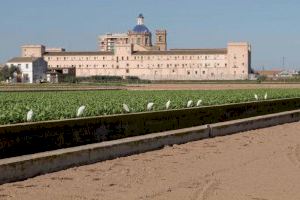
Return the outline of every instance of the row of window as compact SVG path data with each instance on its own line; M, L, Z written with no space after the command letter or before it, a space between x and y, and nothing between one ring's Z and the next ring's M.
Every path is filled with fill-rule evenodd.
M155 59L160 60L196 60L194 59L203 60L215 60L226 59L226 56L221 56L217 55L211 56L206 56L202 55L204 56L134 56L131 58L128 57L130 56L116 56L116 61L118 61L123 60L121 61L128 60L151 60ZM56 60L57 61L61 60L62 61L85 61L110 60L108 61L114 60L114 57L112 56L107 57L105 56L85 57L81 57L71 56L73 57L65 56L54 57L48 56L50 57L45 57L46 61ZM236 59L236 57L233 58Z
M187 71L187 75L191 75L191 71ZM131 71L128 69L126 69L126 73L129 73ZM205 75L206 73L206 71L202 71L202 75ZM209 74L212 76L216 75L212 72ZM198 73L198 71L194 71L195 75L199 74ZM176 73L176 71L174 70L172 70L172 73ZM236 75L236 71L234 71L234 75ZM242 71L243 75L245 72L246 71ZM154 72L157 73L157 71ZM220 74L223 75L223 73ZM199 73L201 73L200 71Z
M25 64L25 68L28 69L29 68L29 64ZM21 64L17 64L16 66L20 68L21 68ZM10 66L12 67L16 65L12 64Z
M227 67L227 63L196 63L192 63L187 64L148 64L144 67L151 68L165 68L163 67L170 68L174 67L177 68L188 68L188 67L192 68L199 67L197 68L203 67L207 68L208 67ZM104 68L109 67L114 68L115 66L114 64L110 65L106 64L98 65L99 64L89 65L83 65L79 64L81 65L73 65L69 66L63 65L48 65L49 68L56 67L58 68L63 67L75 67L73 68L80 67L78 68L84 67L88 68L92 67L97 68ZM138 64L134 67L138 68L142 68L145 66L143 65ZM130 67L131 65L128 63L126 63L126 67ZM235 64L233 68L239 68ZM119 65L116 65L117 69ZM241 64L244 66L244 63Z

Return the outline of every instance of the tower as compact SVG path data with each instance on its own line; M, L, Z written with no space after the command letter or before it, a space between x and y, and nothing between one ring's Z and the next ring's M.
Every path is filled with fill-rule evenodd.
M167 49L167 31L165 30L156 30L156 47L161 51L166 51Z
M144 18L142 14L139 14L138 18L137 16L137 25L144 25Z
M150 31L144 24L144 18L142 14L139 14L137 18L137 25L131 30L128 33L129 42L134 45L139 46L146 49L152 47L152 36Z

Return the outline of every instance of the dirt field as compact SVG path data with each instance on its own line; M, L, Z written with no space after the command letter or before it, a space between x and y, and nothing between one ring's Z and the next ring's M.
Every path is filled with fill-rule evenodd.
M0 86L0 91L67 91L72 90L70 91L85 90L222 90L243 89L247 89L270 88L300 88L300 84L241 84L236 84L238 83L233 84L223 83L224 84L218 83L212 83L178 84L177 84L132 84L116 86L112 85L106 85L108 86L100 85L82 85L78 84L70 85L58 85L60 84L52 85L14 85Z
M264 89L271 88L300 88L300 84L229 84L226 83L222 84L147 84L131 85L126 89L133 90L223 90L242 89L253 89L264 88Z
M161 199L184 200L286 200L300 200L300 122L228 136L198 141L181 145L176 145L160 150L99 163L91 165L74 168L59 172L41 176L21 182L7 184L0 186L0 199L22 199L26 200L39 199L70 199L134 200Z

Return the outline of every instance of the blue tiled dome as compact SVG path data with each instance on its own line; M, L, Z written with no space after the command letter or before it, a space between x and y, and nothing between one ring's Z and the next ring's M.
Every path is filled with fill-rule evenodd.
M133 32L140 33L149 33L150 32L148 28L144 25L137 25L133 28Z

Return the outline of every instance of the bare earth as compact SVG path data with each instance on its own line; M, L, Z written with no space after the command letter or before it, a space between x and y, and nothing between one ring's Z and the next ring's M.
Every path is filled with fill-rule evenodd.
M132 85L128 85L127 89L132 90L223 90L244 89L257 89L262 88L260 89L279 88L300 88L300 84L226 84L228 83L220 84L205 84L201 83L203 84L146 84Z
M291 200L300 200L300 122L298 122L234 135L198 141L180 145L176 145L159 150L90 165L74 168L59 172L41 176L21 182L7 184L0 186L0 199L75 199L132 200L161 199L184 200Z
M262 88L260 89L279 88L300 88L300 83L290 84L279 83L273 84L275 83L252 84L224 83L193 83L195 84L188 83L182 84L184 83L177 83L175 84L130 84L122 86L116 86L110 85L112 86L90 85L75 85L77 84L71 85L31 85L14 85L0 86L0 91L69 91L69 90L73 91L88 90L92 91L103 90L221 90L244 89L257 89Z

